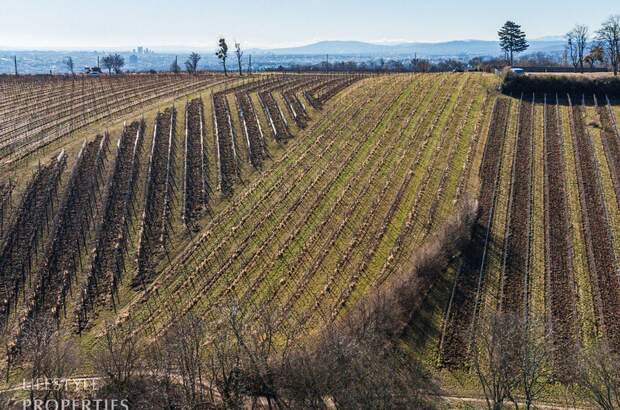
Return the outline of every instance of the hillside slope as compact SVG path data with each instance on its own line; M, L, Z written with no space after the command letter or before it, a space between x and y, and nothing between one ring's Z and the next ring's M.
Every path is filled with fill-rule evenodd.
M441 74L381 77L365 80L330 103L328 114L306 130L287 147L287 151L208 223L206 228L162 273L148 289L121 313L121 318L150 337L159 334L178 316L190 311L216 320L219 306L234 301L241 307L258 311L268 309L278 317L278 325L284 330L303 333L338 317L370 287L377 286L395 269L406 263L410 254L450 214L453 207L468 191L475 189L475 173L470 172L480 160L484 132L493 98L486 92L492 78L478 74Z
M243 81L213 82L184 99L146 110L143 122L111 126L107 138L96 123L87 131L103 134L85 145L86 160L75 160L84 138L63 137L14 166L20 178L16 188L0 180L0 194L14 189L13 209L17 209L33 170L59 169L56 161L68 170L83 162L85 168L100 169L99 158L106 164L99 180L106 181L90 199L67 195L72 181L86 181L94 192L94 178L63 178L58 190L63 203L79 203L80 221L55 216L52 230L23 225L22 229L47 244L65 226L84 226L84 237L63 244L75 260L74 270L56 268L54 284L46 284L41 256L33 258L32 283L19 278L19 269L10 268L18 288L1 287L13 304L7 304L5 340L10 347L22 324L21 319L51 304L41 289L52 289L63 296L52 305L62 327L88 351L108 321L147 341L160 335L180 317L190 312L215 323L228 305L259 316L269 311L279 332L302 338L343 317L356 302L397 272L411 268L411 257L468 197L478 199L479 214L471 246L434 282L411 326L412 350L447 383L459 383L471 358L471 347L479 326L498 310L544 321L558 350L553 366L560 371L573 368L576 349L606 339L618 350L620 289L617 278L620 243L620 135L615 121L620 111L603 96L581 99L529 94L513 98L497 94L497 77L480 73L444 73L371 76L321 75L262 76ZM46 196L31 196L40 207L34 215L44 225ZM14 218L8 216L2 244L12 258L16 253L6 245ZM104 258L105 270L92 261ZM84 241L76 253L71 243ZM89 226L87 211L96 211Z

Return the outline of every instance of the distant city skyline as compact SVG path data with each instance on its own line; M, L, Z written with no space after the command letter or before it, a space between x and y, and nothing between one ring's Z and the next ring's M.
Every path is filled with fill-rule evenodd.
M601 0L585 3L576 0L556 1L522 0L514 3L485 0L457 1L440 0L435 2L396 0L371 1L367 0L321 0L298 2L279 0L239 0L230 8L229 3L192 0L170 2L162 0L109 0L102 2L67 0L23 0L2 5L3 22L0 26L0 49L82 50L111 49L132 50L140 46L156 51L160 48L169 50L175 47L213 49L218 37L225 36L230 42L239 41L247 48L275 48L297 46L325 40L352 40L379 43L420 42L437 42L468 39L495 40L497 29L509 18L522 25L529 38L563 35L576 24L587 24L593 32L607 16L620 13L620 3L616 0Z

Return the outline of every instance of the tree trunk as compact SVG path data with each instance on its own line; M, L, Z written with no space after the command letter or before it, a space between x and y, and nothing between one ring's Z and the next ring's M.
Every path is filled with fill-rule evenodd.
M225 76L229 76L227 74L227 71L225 59L223 59L223 67Z
M240 56L238 59L238 64L239 74L240 78L242 75L241 60Z

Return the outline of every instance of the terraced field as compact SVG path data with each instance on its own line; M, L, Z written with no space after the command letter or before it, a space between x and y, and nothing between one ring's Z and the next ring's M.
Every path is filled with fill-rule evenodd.
M211 322L219 319L223 307L232 303L247 312L272 314L279 332L303 338L330 322L342 319L356 302L395 274L412 268L415 252L469 199L477 200L478 216L469 245L441 277L423 278L412 328L415 350L435 373L448 379L468 368L477 331L490 312L501 311L543 320L558 348L554 365L559 374L570 374L577 348L603 337L620 351L620 281L618 259L620 248L620 136L616 124L617 108L604 96L576 97L543 95L504 96L497 93L497 77L480 73L369 75L259 75L241 80L212 77L170 84L183 98L153 96L157 104L123 105L129 114L102 111L108 132L104 135L101 123L85 121L80 130L47 138L34 128L23 140L14 135L24 117L13 104L37 105L17 92L0 103L17 124L6 127L7 154L0 178L1 278L3 337L16 356L23 320L50 312L88 348L107 320L149 341L190 311ZM39 84L51 102L72 87ZM64 121L52 102L45 115Z

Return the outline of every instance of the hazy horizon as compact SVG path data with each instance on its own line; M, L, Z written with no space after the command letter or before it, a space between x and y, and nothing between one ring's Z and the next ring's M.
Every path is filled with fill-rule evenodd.
M95 51L102 52L108 51L129 52L133 52L138 46L142 46L152 51L162 53L169 53L175 51L185 52L196 51L202 52L207 51L215 51L217 47L204 45L205 46L168 45L149 45L139 44L128 46L118 46L120 47L100 45L73 48L37 47L28 48L12 47L5 47L0 43L0 50L12 51L33 52L39 51L50 52L91 52ZM319 40L307 43L301 43L288 46L272 47L251 47L252 49L265 50L274 50L308 46L319 43L340 42L350 43L360 42L368 44L381 45L385 46L417 43L420 44L438 44L454 42L497 41L496 39L457 39L438 41L369 41L361 40L333 39ZM560 41L559 36L545 36L540 38L528 39L531 41ZM233 45L229 44L229 47Z
M593 32L607 16L620 13L620 3L610 0L600 0L584 14L582 3L575 0L547 2L521 0L513 9L488 0L474 0L467 2L443 1L439 8L437 3L397 0L385 0L381 2L344 0L337 2L322 0L293 4L279 0L239 1L234 9L220 3L206 4L193 0L171 4L162 0L135 0L129 4L120 0L111 0L103 2L24 0L3 5L3 23L0 27L0 49L23 50L88 51L98 49L130 50L138 46L167 49L176 48L209 50L215 48L217 37L224 36L231 42L239 41L247 48L271 49L301 46L321 41L360 41L379 44L419 42L441 42L459 40L495 40L497 30L508 18L518 22L531 39L561 36L575 24L587 24Z

